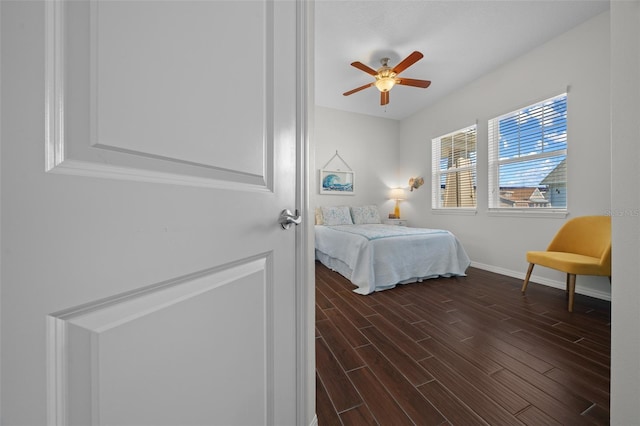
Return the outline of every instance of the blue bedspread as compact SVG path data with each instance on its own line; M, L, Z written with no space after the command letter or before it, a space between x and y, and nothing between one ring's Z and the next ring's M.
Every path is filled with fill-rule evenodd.
M346 232L362 236L371 241L379 239L386 238L405 236L440 234L450 234L449 231L437 229L418 228L414 228L402 226L389 226L377 224L365 224L361 225L345 225L329 226L327 227L340 232Z
M470 264L470 260L464 249L456 237L450 232L445 230L403 227L378 224L370 225L350 225L330 226L316 225L316 257L330 268L338 271L358 287L355 292L365 294L394 287L398 283L414 282L433 277L463 275Z

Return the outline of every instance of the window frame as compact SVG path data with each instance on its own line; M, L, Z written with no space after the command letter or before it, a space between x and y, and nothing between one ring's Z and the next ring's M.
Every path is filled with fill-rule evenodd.
M467 126L432 139L432 201L431 205L433 213L440 214L459 214L476 215L478 204L477 187L477 159L478 149L477 147L478 141L477 123ZM442 147L442 139L462 133L467 133L473 131L475 135L475 159L472 165L452 168L445 171L441 170L440 166ZM446 207L442 205L442 190L440 182L442 176L452 173L464 172L465 171L470 171L474 177L474 198L475 206L456 206Z
M569 157L569 125L568 114L569 98L567 92L563 92L539 101L530 103L517 109L488 120L488 189L487 193L488 201L488 215L493 216L519 216L552 217L566 217L569 213L569 201L567 197L564 207L500 207L500 166L507 164L513 164L564 155L565 167ZM564 97L565 106L565 149L550 151L514 158L499 160L500 150L500 121L524 112L526 110L542 106L548 103ZM544 126L542 126L542 138L544 141Z

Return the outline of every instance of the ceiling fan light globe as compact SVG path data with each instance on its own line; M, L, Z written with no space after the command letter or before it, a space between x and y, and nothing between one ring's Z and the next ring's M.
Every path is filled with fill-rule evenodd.
M377 89L381 92L387 92L391 90L392 89L396 82L394 78L387 77L384 77L377 79L375 83L374 83Z

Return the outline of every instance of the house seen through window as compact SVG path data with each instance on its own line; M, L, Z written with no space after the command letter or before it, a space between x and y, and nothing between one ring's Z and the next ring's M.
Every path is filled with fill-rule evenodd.
M489 209L526 209L537 208L567 210L567 174L566 169L567 147L567 95L563 94L493 119L489 121Z
M436 209L441 208L470 208L475 209L476 205L476 125L468 127L432 140L432 164L433 178L432 207Z

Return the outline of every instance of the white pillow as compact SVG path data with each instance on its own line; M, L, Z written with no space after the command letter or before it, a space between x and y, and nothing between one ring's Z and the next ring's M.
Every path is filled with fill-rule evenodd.
M336 207L322 207L322 213L324 224L328 226L337 225L349 225L353 224L349 208L348 206L340 206Z
M373 205L367 205L369 206L355 207L351 207L352 216L354 224L380 224L381 220L377 206Z

